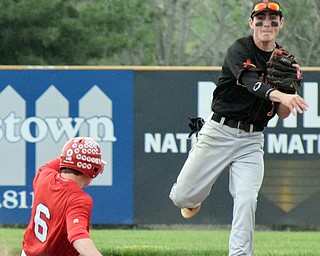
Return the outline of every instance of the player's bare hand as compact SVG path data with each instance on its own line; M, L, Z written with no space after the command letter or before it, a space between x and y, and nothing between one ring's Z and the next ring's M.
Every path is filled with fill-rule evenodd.
M308 103L300 96L296 94L284 94L284 95L282 98L281 103L288 107L293 115L297 114L295 113L297 112L301 114L308 109Z
M281 103L290 109L290 112L294 115L296 115L296 113L300 113L301 114L308 109L308 104L300 95L296 94L289 94L283 93L277 90L271 92L269 97L272 101Z

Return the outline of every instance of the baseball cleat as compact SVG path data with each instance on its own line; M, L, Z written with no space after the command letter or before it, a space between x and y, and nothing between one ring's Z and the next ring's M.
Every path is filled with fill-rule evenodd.
M181 210L181 214L184 218L188 219L186 218L190 218L197 214L199 212L201 205L202 204L199 204L193 208L182 208Z

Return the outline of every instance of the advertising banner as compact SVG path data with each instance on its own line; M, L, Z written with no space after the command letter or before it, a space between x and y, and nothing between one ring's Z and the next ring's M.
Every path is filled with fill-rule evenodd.
M210 107L213 91L218 81L219 70L213 71L140 71L135 73L135 121L135 223L166 223L230 224L232 217L232 200L228 188L228 170L224 172L215 185L196 218L185 220L181 217L179 209L175 207L169 198L170 190L180 171L195 138L189 139L188 117L202 116L205 120L210 113ZM320 151L320 141L319 90L320 72L304 71L304 84L302 90L303 96L309 104L309 110L302 115L292 115L283 121L276 117L272 119L265 131L265 178L260 193L258 202L257 219L257 224L288 225L309 225L319 223L320 217L319 207L320 185L319 157Z
M24 224L29 222L31 207L33 200L32 181L38 168L43 164L60 155L62 148L66 141L73 137L80 136L90 136L100 144L103 158L107 163L103 174L94 180L91 186L84 189L93 197L94 203L92 218L92 223L133 223L133 161L132 157L133 147L133 72L121 70L0 70L0 224Z
M169 199L170 190L180 171L196 138L189 138L188 117L202 116L205 120L210 114L212 93L216 86L220 73L219 69L195 69L144 68L128 69L56 69L0 69L0 224L27 224L29 220L33 196L32 181L37 170L42 164L59 155L65 142L75 136L91 136L101 145L103 157L107 162L104 173L96 179L86 190L94 200L92 224L231 224L233 199L229 193L229 175L227 169L219 178L196 218L186 220L181 217L180 211ZM284 120L274 117L265 130L265 178L258 198L257 224L276 225L317 225L320 220L320 174L319 170L320 138L319 91L320 71L305 70L302 94L309 104L309 110L302 115L292 115Z

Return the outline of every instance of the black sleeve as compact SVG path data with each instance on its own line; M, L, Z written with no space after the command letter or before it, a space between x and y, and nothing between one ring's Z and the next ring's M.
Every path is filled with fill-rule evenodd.
M264 72L255 65L255 60L248 45L248 38L241 38L235 42L232 46L230 46L227 53L226 60L228 66L237 81L237 84L240 86L246 87L249 92L259 97L264 99L268 99L270 92L274 90L260 80L260 77Z
M241 84L242 84L246 87L248 91L256 95L261 98L263 98L269 100L269 95L274 89L275 88L270 88L269 86L262 82L261 81L257 72L252 72L248 71L246 72L242 72L241 79Z

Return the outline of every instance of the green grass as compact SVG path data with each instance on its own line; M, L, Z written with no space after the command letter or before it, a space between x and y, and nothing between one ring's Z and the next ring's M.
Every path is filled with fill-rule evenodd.
M94 242L101 252L106 256L183 256L227 256L228 252L228 248L229 230L123 230L119 229L109 230L101 230L93 229L91 232ZM320 255L320 232L313 232L266 231L256 231L254 242L254 256L316 256ZM16 228L0 228L0 251L2 256L20 256L22 237L24 230Z

